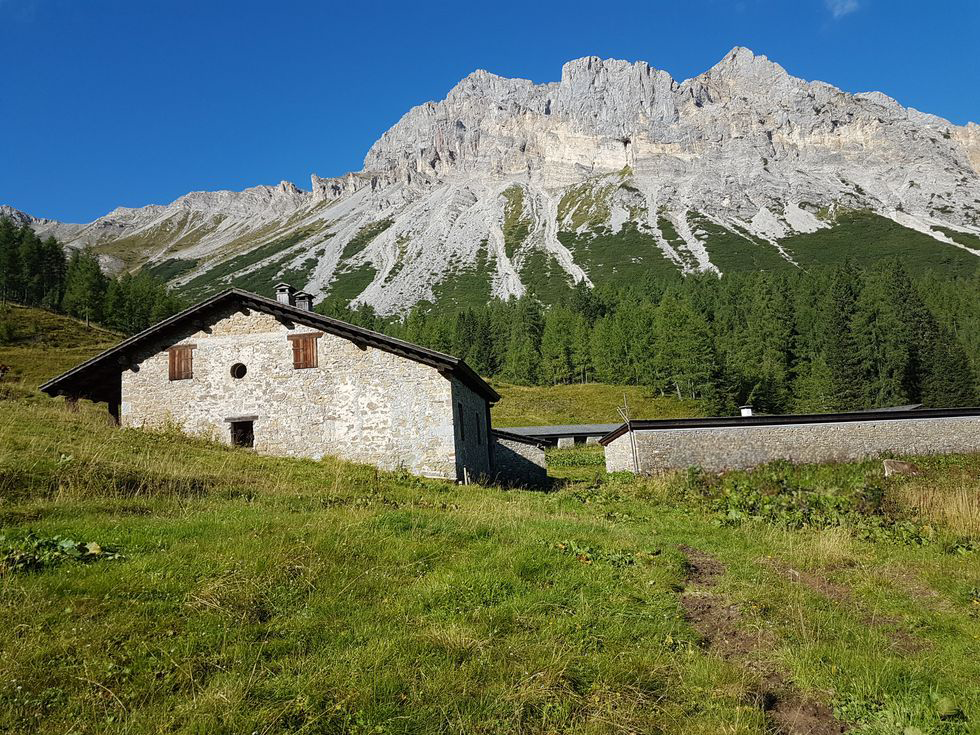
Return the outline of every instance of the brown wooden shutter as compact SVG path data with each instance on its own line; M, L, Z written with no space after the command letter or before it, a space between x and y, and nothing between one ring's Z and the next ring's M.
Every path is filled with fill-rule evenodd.
M169 379L172 381L190 379L193 377L193 351L196 345L180 345L172 347L168 351L169 369Z
M314 368L318 366L317 343L318 338L323 335L320 333L306 333L308 334L289 335L288 338L292 345L294 369Z

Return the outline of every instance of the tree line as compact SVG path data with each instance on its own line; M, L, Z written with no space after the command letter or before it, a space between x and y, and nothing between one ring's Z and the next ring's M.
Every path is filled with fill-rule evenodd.
M107 276L102 270L97 257L87 250L72 249L69 254L53 236L43 240L27 225L18 227L9 218L0 218L0 299L43 308L100 324L127 334L133 334L180 310L181 302L165 286L146 274L124 274L118 277Z
M542 385L588 382L642 385L662 394L700 400L711 412L732 413L746 402L766 413L846 411L918 403L936 407L976 405L980 370L980 271L970 278L952 279L928 273L913 278L896 259L863 270L851 263L790 273L755 272L648 282L627 288L579 286L549 309L528 297L461 310L450 316L425 304L414 309L402 320L380 320L368 306L353 311L325 302L320 311L461 357L479 373L507 382Z

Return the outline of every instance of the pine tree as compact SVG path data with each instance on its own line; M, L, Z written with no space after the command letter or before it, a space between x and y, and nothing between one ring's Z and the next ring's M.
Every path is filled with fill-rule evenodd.
M15 300L18 286L22 280L20 264L18 231L9 218L0 217L0 301Z
M541 342L541 382L554 385L568 383L574 379L575 369L573 354L574 327L576 322L575 315L566 307L556 306L545 313Z
M851 330L860 289L860 279L858 273L849 261L834 270L830 280L829 289L821 309L822 339L822 353L829 370L833 409L839 411L855 410L861 407L864 392L861 368L856 344Z
M654 387L668 393L673 392L679 398L701 399L713 405L719 399L716 391L718 368L710 329L705 317L692 306L690 299L672 290L666 293L657 310L654 328L656 341L655 369L657 378Z
M74 250L68 262L65 291L62 307L69 315L85 319L87 325L92 321L101 321L104 300L108 280L102 272L96 257L87 251Z

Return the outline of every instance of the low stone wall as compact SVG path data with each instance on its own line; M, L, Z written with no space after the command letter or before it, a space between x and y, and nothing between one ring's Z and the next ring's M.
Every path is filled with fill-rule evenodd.
M636 462L641 474L697 466L709 471L746 469L780 459L796 463L818 463L860 460L888 453L920 455L980 452L980 416L957 416L953 417L849 421L834 423L798 423L775 425L710 427L634 430L631 434L636 445ZM605 452L607 472L635 471L630 432L624 432L606 445Z
M538 487L547 483L547 475L546 458L544 448L538 443L501 436L494 433L494 467L495 481L510 486Z

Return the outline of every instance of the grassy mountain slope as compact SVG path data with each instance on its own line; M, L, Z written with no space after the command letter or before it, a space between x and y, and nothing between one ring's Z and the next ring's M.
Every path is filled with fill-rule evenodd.
M969 733L979 721L980 541L980 456L922 458L923 476L885 480L877 462L795 469L776 466L716 479L691 473L646 480L604 475L596 448L551 453L552 474L564 478L548 493L428 481L330 460L318 462L264 457L181 435L110 428L99 406L68 413L58 399L0 394L0 615L15 624L0 627L0 732L66 733L254 732L275 733L565 732L764 733L783 726L794 713L848 722L857 733ZM575 415L570 396L536 402L515 388L514 422L531 423ZM768 501L755 518L737 510L754 498ZM38 346L6 347L24 352L21 363L39 359ZM866 502L884 493L883 516L871 512Z
M836 264L849 257L861 265L892 256L901 259L912 274L932 270L947 276L968 275L980 267L980 257L867 210L836 212L826 229L790 235L778 243L802 267ZM595 284L629 285L643 279L681 277L683 269L698 266L672 222L662 216L657 227L665 242L676 250L677 260L668 258L649 229L629 220L615 233L602 218L610 216L593 194L581 194L582 201L567 213L566 227L580 226L580 230L558 230L556 237ZM181 281L178 290L191 300L203 297L232 285L271 296L273 284L284 279L304 287L331 244L329 233L314 248L302 239L310 234L304 229L254 248L244 248L203 265L196 260L174 257L146 265L147 270L164 279L179 279L198 266L204 269L188 281ZM506 190L502 232L505 250L527 291L545 303L557 302L573 284L552 255L533 240L519 187ZM688 213L687 222L695 238L703 245L711 262L724 273L795 268L773 244L733 226L725 227L697 213ZM453 263L445 273L433 275L432 289L437 308L449 310L489 300L496 262L483 242L473 263ZM361 295L379 273L375 263L364 259L364 249L392 224L390 218L363 226L344 248L324 296L349 302ZM402 252L387 276L388 283L406 268L424 267ZM971 236L938 227L937 231L969 247L976 247ZM305 253L308 257L297 266L296 259Z
M18 384L32 388L88 359L121 340L123 335L94 326L86 326L84 322L40 309L27 308L12 304L0 306L0 364L7 365L10 369L5 381L8 386Z

